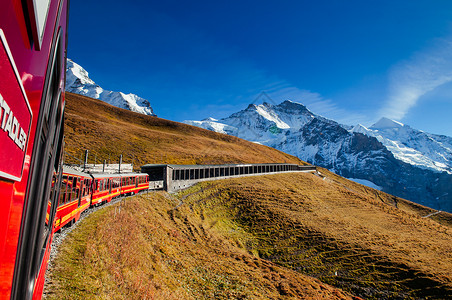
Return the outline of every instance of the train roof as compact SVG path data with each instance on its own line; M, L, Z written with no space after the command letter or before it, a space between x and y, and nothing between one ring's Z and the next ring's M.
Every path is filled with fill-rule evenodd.
M72 175L87 177L90 177L90 174L83 172L77 170L69 166L65 165L63 165L63 173L69 174Z
M110 173L94 173L90 175L94 178L107 178L121 177L142 176L146 176L149 174L145 173L123 173L117 174L119 173L114 174Z
M72 175L97 178L103 178L110 177L110 178L115 177L119 177L138 176L148 176L148 174L146 173L94 173L88 173L77 170L76 169L72 167L67 165L63 165L63 173L64 173Z

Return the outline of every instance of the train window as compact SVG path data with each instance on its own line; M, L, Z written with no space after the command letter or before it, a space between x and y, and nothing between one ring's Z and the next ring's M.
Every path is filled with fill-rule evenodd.
M75 186L74 184L76 197L78 199L80 196L80 188L81 182L80 178L77 177L73 179L77 182L76 183Z
M59 206L64 204L66 199L66 188L68 180L67 176L63 174L62 181L60 189Z
M73 177L71 176L69 176L68 179L67 193L67 197L66 202L70 202L72 198L72 193Z
M52 179L50 195L48 202L48 206L47 209L45 222L46 224L46 228L49 228L49 224L52 208L52 200L54 196L55 192L56 183L58 179L57 175L55 172Z
M72 195L71 199L73 200L77 199L77 177L74 177L72 183Z

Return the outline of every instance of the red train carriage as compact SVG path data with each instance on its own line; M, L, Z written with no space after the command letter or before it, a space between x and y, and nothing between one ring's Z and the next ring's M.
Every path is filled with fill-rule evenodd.
M70 225L74 223L79 219L82 212L89 208L91 199L92 187L92 178L89 174L77 171L64 166L60 189L58 205L55 217L54 231L56 231L68 224Z
M121 195L128 194L133 194L143 190L145 190L149 188L149 178L148 174L144 173L129 173L127 174L121 174Z
M64 79L66 59L67 0L24 0L20 1L0 0L0 299L28 299L41 297L43 282L51 243L53 218L55 213L59 182L61 151L63 141Z
M110 202L112 198L120 196L121 175L117 174L107 174L104 173L100 174L92 174L93 180L94 180L93 187L93 191L92 195L91 206L102 204L106 202Z

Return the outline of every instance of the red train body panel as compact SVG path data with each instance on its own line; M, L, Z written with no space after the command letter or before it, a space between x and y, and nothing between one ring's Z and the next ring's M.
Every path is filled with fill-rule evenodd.
M58 205L55 217L54 232L60 229L65 225L74 223L79 219L82 212L89 208L91 199L92 183L92 177L88 174L84 173L64 167L63 172L60 189Z
M147 174L128 174L122 185L122 180L126 175L104 175L103 181L94 183L95 176L71 170L63 170L61 164L64 140L63 133L63 125L68 9L68 0L0 0L0 299L41 299L45 273L49 257L53 233L68 224L75 222L88 207L103 202L108 202L116 196L134 193L148 188Z
M51 245L53 217L55 210L56 192L52 187L58 187L61 152L63 141L64 80L66 56L66 39L68 0L34 0L14 1L0 0L0 299L37 299L41 297L43 280Z
M137 193L141 191L149 189L149 174L141 173L113 174L104 173L94 174L90 174L78 171L65 166L63 170L58 206L56 213L54 227L54 232L58 231L64 226L69 225L77 221L82 213L90 207L107 203L118 196Z
M138 192L149 188L149 178L148 174L142 173L130 173L126 174L121 174L121 195L128 194L133 194Z
M91 202L91 206L98 205L106 202L110 202L112 199L121 195L121 188L120 184L121 176L113 174L93 174L93 190Z

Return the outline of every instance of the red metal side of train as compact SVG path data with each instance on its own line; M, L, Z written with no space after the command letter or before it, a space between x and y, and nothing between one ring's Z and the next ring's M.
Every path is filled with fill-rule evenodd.
M91 202L92 186L92 177L88 174L64 167L59 196L58 205L55 218L54 231L57 231L67 224L73 224L79 219L82 212L89 208Z
M0 299L37 299L41 297L45 271L50 251L53 219L56 209L57 193L54 189L59 187L60 162L63 140L64 82L66 57L68 0L24 0L20 1L0 0Z
M121 174L121 195L128 194L134 194L138 192L149 188L149 178L148 174L144 173L130 173L126 174Z
M132 194L149 189L149 174L141 173L113 174L104 173L92 174L86 173L64 166L58 205L55 218L54 233L64 226L73 224L79 219L81 214L90 207L100 205L111 201L112 199L122 195Z
M121 195L121 174L93 174L93 191L92 195L91 206L102 204L108 202L112 199Z

